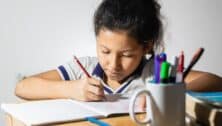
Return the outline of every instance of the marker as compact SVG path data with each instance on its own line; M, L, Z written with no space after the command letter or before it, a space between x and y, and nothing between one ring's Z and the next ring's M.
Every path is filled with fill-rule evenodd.
M162 54L161 52L159 56L160 58L160 62L162 62L167 61L167 57L166 53L162 52Z
M204 51L204 48L199 48L192 58L192 59L190 63L186 69L185 70L183 74L183 75L184 81L186 77L191 70L194 65L195 65L202 55Z
M170 81L168 82L175 83L176 80L176 76L178 64L178 57L176 56L174 57L174 61L173 65L171 65L170 75L169 80Z
M90 122L98 125L99 126L111 126L109 124L94 117L86 117L86 120Z
M184 52L182 50L181 53L179 57L178 66L178 70L179 72L183 72L184 68Z
M159 83L160 81L160 60L159 55L155 55L154 64L154 81L155 83Z
M158 58L159 62L159 70L160 68L159 73L159 78L158 83L162 82L161 77L162 63L166 61L167 60L167 56L166 53L163 52L159 54L159 60ZM165 81L165 79L163 80ZM163 82L165 83L167 82ZM165 69L165 68L164 67L164 69ZM163 79L163 78L162 77L162 79Z
M162 61L161 68L160 77L161 83L168 83L169 81L169 73L170 63L169 63L165 61L163 63Z
M177 70L176 79L176 83L180 83L183 82L183 76L184 62L184 52L182 51L179 57L178 65Z

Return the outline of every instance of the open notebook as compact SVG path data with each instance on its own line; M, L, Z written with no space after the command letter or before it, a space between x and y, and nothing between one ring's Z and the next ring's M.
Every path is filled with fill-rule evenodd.
M72 121L83 120L87 117L106 117L113 114L128 114L129 104L129 99L127 98L114 95L113 96L109 95L111 96L107 96L107 100L106 101L98 102L82 102L69 99L44 100L38 101L34 101L16 104L2 104L1 107L5 112L11 115L17 119L21 121L26 125L38 125L54 123ZM137 108L136 109L137 112L143 112Z

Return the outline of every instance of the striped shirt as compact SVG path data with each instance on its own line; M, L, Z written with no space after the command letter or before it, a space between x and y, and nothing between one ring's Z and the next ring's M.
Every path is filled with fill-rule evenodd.
M115 90L108 86L103 80L104 71L103 70L98 62L98 59L95 57L81 57L79 59L81 63L90 74L94 77L100 79L104 86L104 90L105 94L118 94L116 93L125 94L131 94L136 90L140 88L143 88L147 82L152 80L153 78L153 60L152 58L148 59L143 59L137 69L129 76L127 80L124 81L121 85L121 86L116 89ZM86 76L80 68L77 63L72 60L64 64L59 66L57 69L60 75L63 80L77 80L82 78Z

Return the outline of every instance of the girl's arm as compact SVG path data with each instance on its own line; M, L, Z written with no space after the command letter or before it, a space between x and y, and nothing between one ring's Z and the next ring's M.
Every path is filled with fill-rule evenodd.
M222 78L214 74L205 72L197 71L191 71L186 78L185 81L188 90L197 91L222 91Z
M24 99L34 100L41 99L45 99L66 98L71 98L84 101L88 101L101 100L104 94L103 95L103 90L101 86L100 82L95 79L91 78L86 78L78 80L67 81L63 81L60 76L58 72L55 70L50 70L52 71L45 72L37 75L31 76L22 80L16 85L15 94L20 97Z

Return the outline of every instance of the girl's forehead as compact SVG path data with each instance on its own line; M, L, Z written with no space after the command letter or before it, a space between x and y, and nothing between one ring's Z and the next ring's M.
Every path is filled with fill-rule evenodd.
M98 42L99 41L112 41L127 42L134 42L136 45L136 43L138 44L137 40L134 38L128 35L127 31L121 30L113 30L105 29L101 29L98 35L96 37Z
M105 30L101 30L99 34L97 36L97 46L104 47L110 49L119 50L117 51L122 50L120 51L125 50L134 50L142 47L141 46L133 37L128 36L128 34L126 32L122 31L117 31Z
M106 28L102 28L101 30L100 28L99 34L96 36L98 37L106 35L115 35L113 34L125 37L130 37L127 35L127 31L126 30L122 30L118 29L112 30Z

